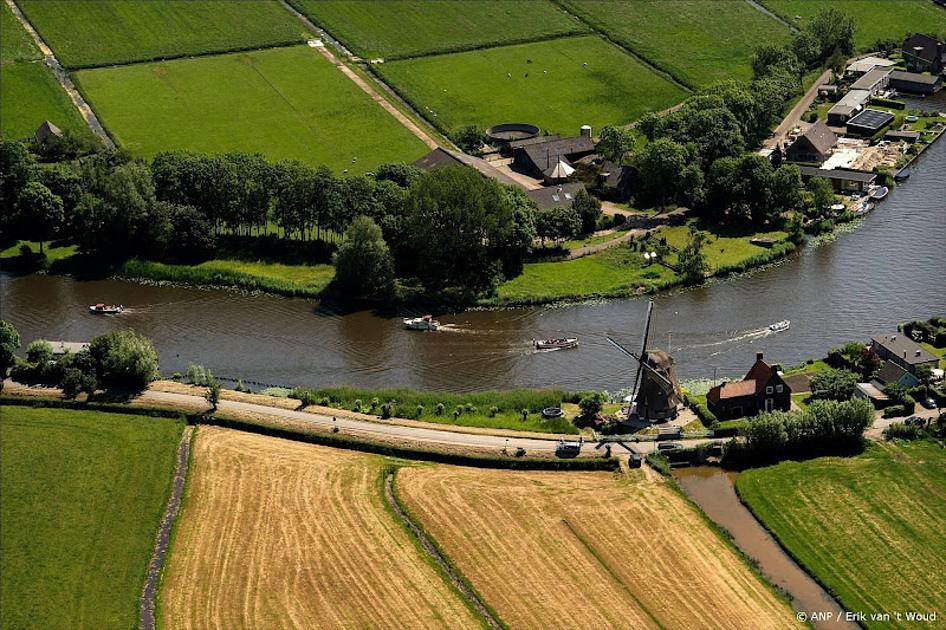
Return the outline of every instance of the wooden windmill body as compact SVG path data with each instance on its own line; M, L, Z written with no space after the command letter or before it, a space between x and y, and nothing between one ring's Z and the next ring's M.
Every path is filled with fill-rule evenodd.
M678 408L683 398L675 372L673 359L668 353L658 349L648 350L647 346L651 324L654 304L651 300L648 306L647 316L640 354L629 351L609 337L612 344L637 362L638 367L631 397L632 404L629 411L629 420L638 419L650 422L668 420L676 417Z

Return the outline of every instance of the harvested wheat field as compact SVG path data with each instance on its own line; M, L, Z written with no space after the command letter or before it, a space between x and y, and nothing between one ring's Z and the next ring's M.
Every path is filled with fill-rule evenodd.
M211 427L200 427L193 448L193 460L184 508L173 545L170 565L163 586L160 607L165 628L221 628L406 627L478 627L478 621L418 550L404 529L384 507L381 483L382 458Z
M623 479L607 473L513 472L439 466L404 469L396 477L399 497L505 623L514 628L583 628L600 626L630 628L796 628L795 615L705 523L699 513L663 481L645 481L640 475Z

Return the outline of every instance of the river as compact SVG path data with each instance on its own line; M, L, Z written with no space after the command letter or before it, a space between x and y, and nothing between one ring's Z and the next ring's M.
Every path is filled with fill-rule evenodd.
M408 387L462 391L517 387L554 387L616 391L631 386L635 367L605 341L608 334L632 348L639 348L647 299L630 299L568 306L437 314L450 330L430 334L404 331L398 320L381 318L369 312L344 314L323 310L315 301L215 290L146 286L117 280L79 281L66 277L0 275L0 305L3 317L15 323L25 343L37 337L78 342L116 328L132 328L151 338L160 352L163 372L183 371L190 362L203 364L220 376L268 383L320 386ZM653 345L671 350L681 378L736 376L748 369L757 351L785 365L820 356L832 345L892 330L900 321L946 313L946 142L937 142L912 166L912 178L900 185L858 227L827 244L806 249L775 267L700 287L656 296ZM576 335L581 340L578 349L537 354L532 351L531 338ZM116 317L92 316L86 306L98 302L123 303L128 312ZM791 319L790 330L773 334L765 332L769 323Z

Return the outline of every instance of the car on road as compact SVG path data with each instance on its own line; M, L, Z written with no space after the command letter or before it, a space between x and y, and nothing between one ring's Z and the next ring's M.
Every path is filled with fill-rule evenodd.
M928 397L919 401L919 402L924 408L929 409L934 409L938 408L937 402L931 397Z
M639 453L631 453L629 460L629 464L630 468L641 468L643 459Z
M665 451L671 451L680 450L684 448L682 444L675 442L664 442L662 443L658 443L656 447L657 450L662 452Z

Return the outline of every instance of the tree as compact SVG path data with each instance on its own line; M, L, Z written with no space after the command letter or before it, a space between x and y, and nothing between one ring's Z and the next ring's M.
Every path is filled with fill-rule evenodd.
M186 206L170 205L170 221L173 232L173 238L170 242L170 252L174 257L187 261L197 261L212 255L217 245L217 240L209 221L192 206Z
M708 236L706 232L691 228L687 243L678 255L678 267L681 274L687 282L693 282L702 281L709 268L706 255L702 249L708 240Z
M477 125L471 124L460 128L451 135L451 139L463 152L471 154L480 154L485 136L483 129Z
M376 298L387 296L392 292L394 275L392 258L388 247L377 224L370 217L360 216L354 219L345 234L345 239L334 256L336 270L335 281L345 296L355 299Z
M808 189L810 193L810 200L811 216L818 218L825 217L829 215L831 205L835 204L835 195L834 190L831 184L828 180L821 178L811 178L808 183Z
M818 13L807 25L804 31L808 34L817 42L820 49L818 61L826 60L837 51L846 56L850 56L854 50L854 39L856 28L853 17L835 8L829 8Z
M667 138L660 138L650 143L636 156L635 163L641 175L643 202L665 208L669 203L683 201L695 197L702 186L702 174L692 169L688 170L690 160L687 149L682 145Z
M566 206L549 208L538 211L536 215L536 235L542 239L543 243L548 239L553 241L566 240L579 234L582 224L581 216L575 208Z
M859 380L858 375L847 370L837 369L829 369L813 375L811 379L811 390L815 398L841 401L850 399Z
M85 392L91 395L94 394L98 384L94 374L86 372L75 367L67 367L63 372L59 385L67 399L75 399L80 393Z
M207 389L204 396L207 401L211 406L211 413L215 413L217 411L221 392L221 386L215 379L211 379L207 384Z
M606 159L620 164L633 146L633 136L627 131L623 129L610 126L604 126L600 132L598 141L595 147L596 152L603 156Z
M519 254L521 245L517 240L513 201L494 180L484 178L475 170L463 167L446 167L425 172L411 186L405 206L403 244L398 246L398 264L405 274L418 277L429 292L436 293L449 289L467 297L492 287L498 279L504 265Z
M375 170L374 176L377 181L391 181L403 188L408 188L421 173L420 169L412 165L401 163L386 163L378 166Z
M589 234L595 230L599 219L602 213L600 200L592 196L584 189L580 189L576 195L572 203L572 207L578 214L581 221L580 234Z
M18 331L13 324L4 320L0 320L0 382L6 377L7 371L15 364L15 353L20 344L20 339Z
M585 422L592 422L601 412L605 403L608 399L607 394L600 392L593 392L582 397L579 402L579 406L580 412L579 419Z
M130 330L112 332L93 338L90 344L89 351L95 363L97 377L102 384L108 387L127 388L137 390L143 389L158 376L158 355L150 340Z
M51 344L47 341L42 339L32 341L27 347L26 354L27 361L38 366L46 366L53 358L53 349Z
M33 177L36 167L36 160L23 143L17 141L0 138L0 208L5 209L0 215L4 220L8 220L11 214L10 209L15 207L16 202L22 189Z
M752 55L751 64L755 78L759 79L768 76L773 68L777 66L784 61L787 52L784 46L776 44L764 44L755 48Z
M54 194L44 185L37 181L31 181L24 186L19 195L17 202L20 220L26 234L40 243L40 253L44 254L44 242L53 238L64 222L65 218L62 199Z

